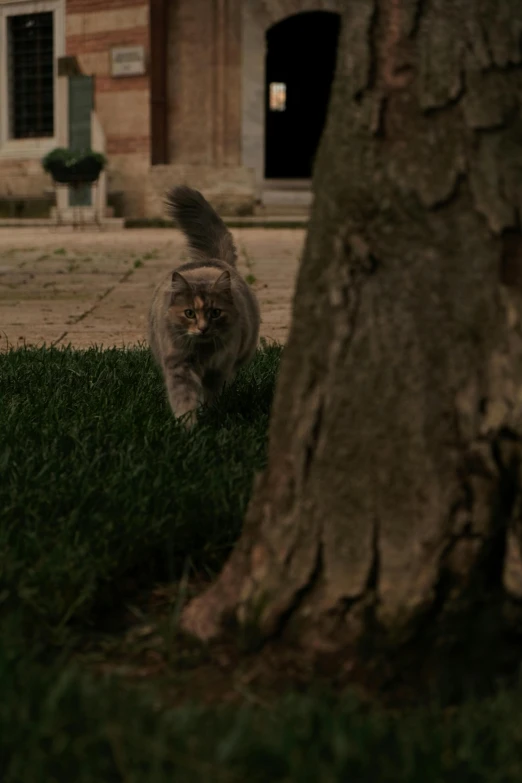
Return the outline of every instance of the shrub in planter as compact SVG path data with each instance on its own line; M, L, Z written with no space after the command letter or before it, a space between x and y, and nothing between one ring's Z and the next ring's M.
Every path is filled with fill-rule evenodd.
M102 154L89 149L76 151L64 148L55 148L42 159L42 165L45 171L50 174L54 181L58 183L75 185L88 184L96 181L107 162L106 157Z

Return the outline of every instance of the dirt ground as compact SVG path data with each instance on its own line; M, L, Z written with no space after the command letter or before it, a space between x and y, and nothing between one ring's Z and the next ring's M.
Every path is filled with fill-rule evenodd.
M130 345L146 340L147 312L154 287L166 272L177 265L185 256L183 236L175 229L160 229L108 231L37 228L15 229L1 228L0 233L0 350L23 345L71 345L82 348L97 345L104 347ZM284 343L288 330L296 273L305 233L304 229L249 229L233 229L239 252L239 268L259 297L262 314L261 336Z

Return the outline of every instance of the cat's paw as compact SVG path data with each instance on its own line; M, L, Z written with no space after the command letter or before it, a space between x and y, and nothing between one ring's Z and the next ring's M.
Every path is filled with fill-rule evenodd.
M197 422L197 409L192 409L182 414L178 414L177 417L180 422L187 430L191 430L195 426Z

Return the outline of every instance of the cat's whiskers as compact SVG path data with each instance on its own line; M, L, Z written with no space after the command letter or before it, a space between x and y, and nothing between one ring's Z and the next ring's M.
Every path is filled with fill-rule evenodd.
M156 290L150 313L149 326L150 343L156 359L163 370L169 402L175 415L181 416L207 402L212 402L221 389L233 379L238 367L250 361L255 353L260 325L259 307L255 295L235 268L237 255L232 236L223 222L200 193L184 186L173 189L169 197L169 205L173 216L188 238L191 259L174 270ZM202 333L195 328L203 315L208 318L206 331ZM225 317L219 318L222 311Z

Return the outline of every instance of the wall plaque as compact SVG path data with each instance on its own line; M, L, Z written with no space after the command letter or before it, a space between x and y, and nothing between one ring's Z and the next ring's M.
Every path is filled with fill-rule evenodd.
M111 48L111 76L118 77L142 75L146 73L145 60L145 51L144 46L122 46Z

